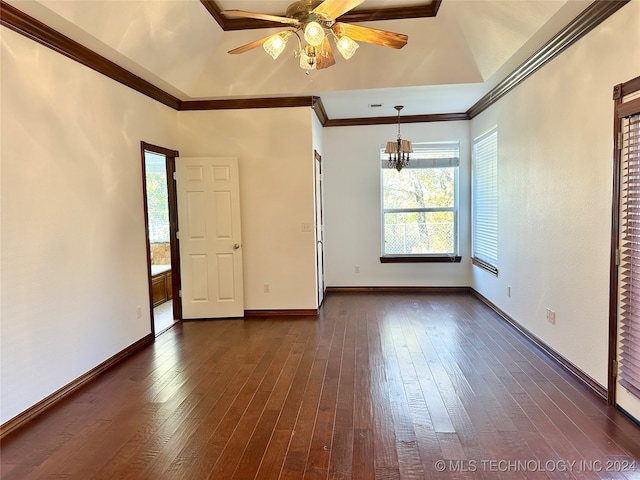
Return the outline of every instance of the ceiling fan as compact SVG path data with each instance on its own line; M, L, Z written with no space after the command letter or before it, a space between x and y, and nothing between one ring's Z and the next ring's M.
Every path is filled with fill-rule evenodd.
M234 54L244 53L260 46L275 59L282 53L290 37L297 36L299 49L294 53L300 60L300 67L307 71L328 68L336 63L327 36L333 36L336 47L345 59L351 58L359 46L357 41L398 49L407 45L408 35L354 25L336 21L337 18L364 2L366 0L298 0L288 6L284 17L239 10L228 10L221 12L226 15L271 21L289 25L288 29L231 50L227 53Z

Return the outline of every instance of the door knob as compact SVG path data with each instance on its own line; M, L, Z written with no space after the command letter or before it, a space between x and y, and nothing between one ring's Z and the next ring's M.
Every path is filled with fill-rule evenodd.
M237 243L236 242L233 246L233 249L236 250L240 248L240 245Z

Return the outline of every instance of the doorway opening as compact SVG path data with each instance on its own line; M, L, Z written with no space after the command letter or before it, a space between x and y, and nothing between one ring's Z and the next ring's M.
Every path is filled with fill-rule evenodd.
M174 177L175 162L178 152L142 142L141 146L142 154L143 183L148 265L151 329L156 336L173 326L181 317L179 255L177 241L177 204Z
M318 310L322 306L325 296L325 287L324 250L324 231L323 208L322 160L322 156L314 149L315 168L314 172L315 184L315 210L316 254L317 293L317 306Z

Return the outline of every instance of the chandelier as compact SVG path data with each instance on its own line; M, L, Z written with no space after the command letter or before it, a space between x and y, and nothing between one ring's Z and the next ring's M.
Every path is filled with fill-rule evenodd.
M403 167L408 167L410 161L409 154L413 152L411 141L406 140L402 140L400 130L400 112L405 106L394 106L398 113L398 132L396 141L389 141L386 145L385 153L389 155L388 164L388 168L395 168L399 173Z

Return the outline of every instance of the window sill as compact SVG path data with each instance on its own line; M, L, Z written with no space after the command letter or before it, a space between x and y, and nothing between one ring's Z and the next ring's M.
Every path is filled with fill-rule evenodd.
M380 256L380 263L461 263L461 256L454 256L444 255L438 256L398 255L392 256Z

